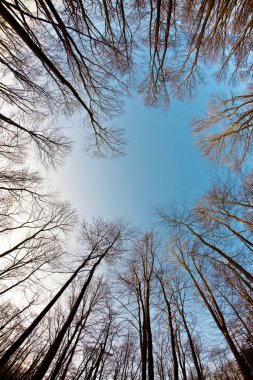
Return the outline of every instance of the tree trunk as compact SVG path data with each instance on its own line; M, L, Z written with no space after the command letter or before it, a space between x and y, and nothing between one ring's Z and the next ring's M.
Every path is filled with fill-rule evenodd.
M100 263L106 254L107 249L100 257L96 263L95 263L90 271L89 275L82 288L77 299L72 308L68 317L51 346L48 351L45 357L40 366L31 380L42 380L53 360L57 352L64 337L66 332L70 326L80 305L84 295L93 277L95 271L97 267Z

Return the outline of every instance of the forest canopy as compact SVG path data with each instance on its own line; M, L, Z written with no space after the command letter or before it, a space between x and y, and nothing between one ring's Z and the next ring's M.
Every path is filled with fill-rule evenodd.
M0 278L0 378L12 380L69 379L160 380L253 379L253 351L252 318L253 314L252 233L253 229L252 174L251 170L253 113L252 75L253 13L252 0L158 0L154 1L68 0L1 0L0 5L0 97L0 154L1 158L0 183L1 210L0 215L1 253ZM87 144L91 154L100 157L121 155L125 148L124 130L113 126L113 118L120 114L127 96L138 91L147 106L168 108L172 99L194 98L203 82L211 64L216 80L234 88L232 95L215 95L211 98L204 117L192 120L191 127L204 157L235 171L214 181L210 188L192 207L176 205L156 210L160 225L147 231L137 231L122 222L97 219L91 223L79 222L79 216L69 202L60 200L56 194L47 190L43 176L50 167L56 168L65 160L72 147L71 139L64 131L64 121L79 111L88 134Z

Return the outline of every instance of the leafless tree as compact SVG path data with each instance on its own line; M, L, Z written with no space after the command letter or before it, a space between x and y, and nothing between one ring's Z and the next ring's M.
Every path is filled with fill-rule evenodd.
M212 98L207 108L207 114L204 118L194 120L192 124L194 134L198 137L197 142L200 145L203 155L208 157L217 162L227 163L235 169L240 168L247 158L252 152L252 98L252 88L250 85L246 94L232 96L228 98L216 96Z
M242 374L243 378L248 379L252 378L252 373L250 367L247 362L242 356L229 330L228 324L225 315L222 310L210 284L209 279L205 272L204 262L203 258L202 261L194 252L190 251L188 247L180 242L177 248L177 253L176 254L180 263L188 273L202 300L205 306L208 310L217 326L223 335L230 349L233 354L235 359Z
M113 132L101 125L101 116L110 117L119 111L119 95L125 88L124 74L128 71L131 63L131 33L125 15L123 3L114 6L109 2L99 3L92 1L84 5L82 1L65 1L55 5L51 0L41 1L28 4L21 1L1 3L0 12L2 21L1 28L1 63L4 74L1 93L4 104L13 104L13 110L10 115L3 113L2 117L3 127L11 138L11 133L17 133L18 140L22 143L22 136L27 137L39 148L40 155L45 154L54 160L54 151L63 152L70 144L53 128L49 134L40 122L31 123L31 118L37 119L38 114L43 118L46 114L51 113L60 109L67 113L79 108L84 110L94 134L97 154L102 154L103 147L116 153L120 152L121 137L117 131ZM29 116L29 123L24 123L24 116Z
M41 321L55 304L68 287L79 274L87 272L85 279L78 295L70 311L67 319L61 328L57 336L52 344L44 361L41 365L41 367L45 373L54 358L65 335L74 318L82 300L93 278L96 269L106 256L107 260L118 255L122 248L122 244L124 240L124 234L122 226L111 223L106 223L101 220L97 220L93 225L83 224L82 229L82 238L84 253L83 259L78 267L51 300L18 338L8 349L4 354L0 361L2 367L10 359L29 336L34 331ZM37 371L35 377L38 376Z
M120 304L125 307L126 311L130 311L130 318L134 316L134 319L136 323L136 329L138 332L141 362L141 378L144 380L147 378L150 380L154 379L154 359L153 352L152 319L151 302L154 277L154 265L156 245L155 239L153 233L146 233L136 243L133 248L133 257L128 262L128 271L119 274L119 281L132 299L133 305L133 310L131 311L127 304L120 300Z

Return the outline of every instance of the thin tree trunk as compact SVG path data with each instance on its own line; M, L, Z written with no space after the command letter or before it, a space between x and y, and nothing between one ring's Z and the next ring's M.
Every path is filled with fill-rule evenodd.
M53 306L57 301L70 284L76 277L77 275L84 267L86 265L95 249L95 246L94 248L89 255L84 261L76 270L73 274L67 281L53 298L46 306L30 325L20 336L10 347L3 355L0 360L0 368L2 368L8 361L11 357L17 350L38 325L40 322Z
M26 31L18 22L4 5L0 3L0 13L3 18L11 27L15 32L24 42L31 50L38 59L47 67L50 72L52 72L57 79L70 90L73 95L83 107L87 112L90 117L91 121L97 124L94 119L93 113L91 111L85 103L81 98L78 93L75 89L60 72L54 64L35 42L32 39Z
M197 372L198 380L203 380L203 378L200 366L199 365L198 359L196 354L194 345L191 334L188 327L184 314L184 312L182 309L182 314L181 314L183 322L188 338L191 350L194 363L195 367Z
M246 270L240 265L230 257L221 250L215 246L206 241L203 237L190 227L189 225L185 224L184 224L192 234L198 238L202 243L218 253L219 254L225 259L234 267L240 272L251 282L253 282L253 276Z
M253 380L253 376L251 370L242 356L238 351L233 341L228 332L224 318L216 301L205 279L200 271L197 266L193 258L192 258L194 265L202 280L214 305L214 309L209 303L204 293L201 289L197 281L193 275L190 269L183 260L180 259L181 264L182 264L189 274L202 299L203 299L204 303L211 314L217 326L223 335L227 343L231 350L243 376L244 380Z
M177 356L176 351L175 337L172 319L171 306L166 294L164 286L162 279L158 276L157 276L161 286L163 294L164 299L167 307L168 319L169 328L171 344L172 353L173 365L174 380L179 380L179 373Z
M149 288L149 284L147 284L147 288L146 305L145 309L146 319L147 339L147 343L148 363L148 379L150 380L154 380L154 370L153 351L152 332L151 326L150 315L150 303Z
M32 380L41 380L44 376L52 362L59 348L62 341L67 330L71 324L79 307L85 293L93 277L95 271L97 267L110 249L119 236L117 233L117 236L111 245L105 251L100 257L96 263L95 263L90 271L89 275L82 288L77 299L72 308L68 317L48 351L46 355L39 368L31 379Z

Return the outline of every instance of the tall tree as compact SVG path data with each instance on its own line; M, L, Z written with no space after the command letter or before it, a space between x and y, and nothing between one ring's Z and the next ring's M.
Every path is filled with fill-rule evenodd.
M103 2L100 7L93 1L84 5L82 1L75 2L65 1L56 4L50 0L38 0L29 5L21 1L11 2L2 2L0 6L0 15L3 21L1 25L1 64L6 73L3 81L2 90L3 99L7 104L12 103L15 113L27 114L35 119L38 113L43 115L48 108L52 111L61 108L66 114L78 108L84 109L93 132L95 138L94 143L97 154L102 154L103 147L116 153L120 151L121 138L118 132L113 133L101 125L100 116L110 116L118 112L119 106L119 93L124 91L125 83L122 79L130 64L129 55L131 51L131 36L125 15L123 4L113 6L110 2ZM30 126L19 125L14 114L14 118L4 114L2 119L8 127L20 132L21 136L27 134L41 149L51 145L52 149L63 149L65 142L53 132L47 136L43 128L41 134L38 127L30 130ZM9 76L13 79L14 83L6 82ZM96 18L105 23L97 22Z
M55 340L54 345L52 344L45 362L47 363L41 366L44 374L47 370L58 350L67 330L71 324L76 313L98 266L105 257L109 258L120 253L124 239L123 227L112 223L106 223L101 220L97 220L93 225L83 224L82 233L83 248L85 252L82 262L56 294L27 328L9 348L3 355L0 361L0 367L4 366L15 353L23 343L36 328L43 319L58 300L67 288L78 275L84 270L88 270L87 276L86 276L79 294L74 304L73 305L68 317Z
M142 380L153 380L155 375L154 368L153 342L152 327L152 312L151 301L153 289L156 246L155 238L153 233L146 233L136 243L133 248L133 257L128 262L128 273L119 273L119 281L129 294L129 296L133 298L134 309L132 312L136 319L139 338L140 353L141 361L141 372ZM129 310L127 306L125 310Z

